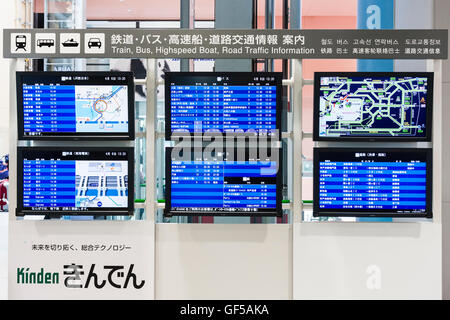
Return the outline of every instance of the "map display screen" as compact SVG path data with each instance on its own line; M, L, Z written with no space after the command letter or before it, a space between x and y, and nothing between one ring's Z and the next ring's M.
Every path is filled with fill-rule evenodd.
M224 135L267 136L277 138L277 133L280 129L281 119L282 73L257 72L196 72L192 73L180 72L166 73L165 83L166 97L166 139L170 139L174 136L186 136L198 134L203 136Z
M218 152L214 155L199 154L194 152L188 156L183 156L179 158L174 148L169 148L166 152L166 215L222 215L245 216L257 215L264 216L272 216L281 215L281 175L279 155L279 150L275 151L277 155L273 154L268 157L256 157L249 154L248 149L237 149L233 152ZM240 158L234 156L239 152L243 156Z
M130 162L134 154L132 148L75 148L33 148L23 147L18 149L20 175L18 187L20 214L30 214L87 215L96 214L129 215L133 202L133 177L132 162Z
M355 139L384 140L430 140L431 134L431 125L433 73L323 73L315 73L315 117L314 136L315 140Z
M314 148L314 215L319 216L384 216L407 217L431 217L432 208L431 204L432 170L431 149L399 149L377 148Z
M65 73L51 72L42 73L38 72L19 72L17 76L19 128L19 137L23 139L56 138L102 137L131 138L134 134L134 97L133 73L77 72L69 72Z

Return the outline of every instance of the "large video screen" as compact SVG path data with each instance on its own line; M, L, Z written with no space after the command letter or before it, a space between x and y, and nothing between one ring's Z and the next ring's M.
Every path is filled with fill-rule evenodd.
M372 140L430 141L431 137L433 97L433 73L394 72L390 73L372 72L315 72L314 91L314 140Z
M314 148L314 216L321 216L402 217L432 217L432 149L420 149L360 148Z
M134 87L133 73L129 72L17 72L17 95L18 117L19 139L40 139L71 138L75 139L97 138L134 139Z
M167 148L166 153L166 204L165 215L200 215L261 216L278 216L282 214L281 206L282 200L281 162L279 149L275 149L267 155L252 155L248 149L238 149L219 151L211 153L204 151L194 151L194 149L180 150L176 148Z
M18 204L17 215L94 215L132 215L134 206L133 148L70 148L18 147Z
M169 72L165 74L166 132L166 139L171 139L178 136L213 136L217 135L262 136L268 136L280 139L278 135L281 124L282 73L226 72Z

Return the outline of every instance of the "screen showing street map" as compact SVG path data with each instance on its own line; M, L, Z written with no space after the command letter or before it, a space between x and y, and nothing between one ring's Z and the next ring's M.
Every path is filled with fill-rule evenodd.
M64 148L20 147L18 151L18 165L20 174L18 175L19 215L27 214L84 215L100 214L105 215L127 215L132 213L133 200L134 196L133 189L133 158L134 154L132 148Z
M315 73L314 116L314 140L359 140L363 139L372 140L392 140L429 141L431 136L433 73L382 73L372 72L324 73Z
M38 72L18 72L17 77L19 128L19 137L23 139L56 138L109 137L131 139L134 135L134 100L133 73L87 72L69 72L65 73L53 72L42 73Z

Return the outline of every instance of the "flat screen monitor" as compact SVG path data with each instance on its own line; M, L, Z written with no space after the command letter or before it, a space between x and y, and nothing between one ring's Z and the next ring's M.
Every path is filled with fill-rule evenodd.
M431 141L433 96L433 73L421 72L316 72L314 78L314 141L342 141L346 140L361 141Z
M51 147L18 147L18 186L17 191L18 197L17 216L30 215L132 215L134 208L134 149L126 147L121 148L91 147L75 148Z
M190 148L181 150L176 148L166 148L166 199L165 216L175 215L228 216L282 216L282 192L281 153L278 148L274 149L266 155L252 155L248 148L237 148L230 150L211 152L204 150L197 151Z
M386 148L314 148L314 198L313 202L314 216L344 216L367 217L432 217L432 149Z
M165 74L166 139L170 140L176 137L189 136L194 137L223 135L232 136L259 136L263 135L280 140L282 98L282 73L226 72L169 72Z
M18 138L24 140L52 139L134 139L134 81L132 72L17 72Z

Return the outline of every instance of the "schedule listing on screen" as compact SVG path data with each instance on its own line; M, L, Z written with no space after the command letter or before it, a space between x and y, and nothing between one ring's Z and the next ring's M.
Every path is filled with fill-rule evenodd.
M167 72L165 76L166 120L166 140L178 136L193 136L197 135L206 136L221 134L226 135L268 136L276 138L281 126L282 73L224 72Z
M40 215L44 214L65 215L127 215L132 214L133 208L133 148L63 148L19 147L18 152L18 215Z
M19 139L72 138L113 138L132 139L134 135L134 96L133 73L127 72L17 72L17 78Z
M365 140L429 141L431 137L433 94L433 73L421 72L393 72L389 73L375 72L319 72L315 74L314 89L314 140Z
M248 149L238 149L232 152L224 151L210 155L199 152L180 155L176 148L167 148L166 153L166 215L216 215L249 216L253 215L268 216L281 215L282 189L281 181L280 154L278 148L269 156L254 156L249 154ZM235 158L238 153L243 158Z
M411 217L432 217L432 154L431 149L409 149L371 148L314 148L314 216L368 216Z

